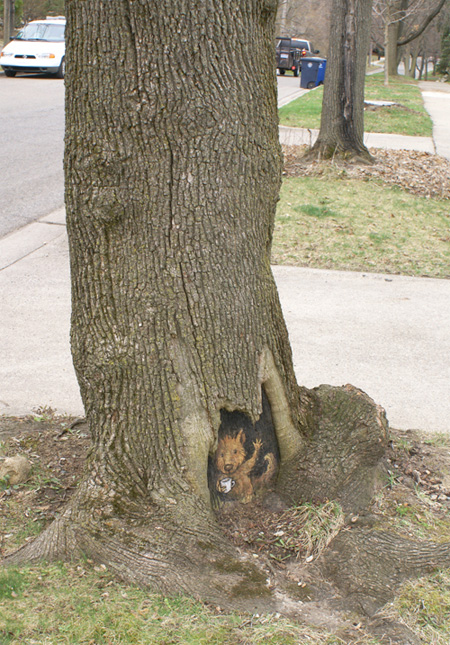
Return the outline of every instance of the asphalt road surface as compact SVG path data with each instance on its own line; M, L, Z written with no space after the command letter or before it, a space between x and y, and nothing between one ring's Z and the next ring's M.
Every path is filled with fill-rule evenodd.
M64 137L64 81L51 77L26 75L9 78L0 73L0 135L2 159L0 181L0 237L50 213L63 206L64 194L63 161ZM278 77L278 91L279 101L284 101L291 96L299 94L299 78L286 75Z
M277 76L278 94L278 103L279 107L300 95L310 91L305 89L300 88L300 77L295 77L290 74L286 74L282 76Z
M64 192L63 167L64 111L64 81L52 77L36 76L18 76L14 78L7 78L0 73L0 146L2 160L0 174L0 237L63 206Z

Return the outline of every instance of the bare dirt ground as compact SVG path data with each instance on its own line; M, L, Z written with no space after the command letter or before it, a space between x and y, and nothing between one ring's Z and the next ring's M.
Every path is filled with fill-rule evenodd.
M316 585L317 571L314 567L341 536L357 536L369 526L410 541L431 540L436 543L447 542L450 531L450 443L448 438L422 436L412 431L401 432L391 431L391 441L385 461L385 477L369 508L359 514L345 516L333 502L327 502L321 510L306 506L289 508L274 496L269 495L265 501L246 505L227 505L219 515L219 521L225 533L246 558L256 558L276 588L283 588L290 598L295 598L295 608L288 609L296 618L310 624L326 627L347 643L357 643L362 633L383 637L379 642L418 643L413 634L398 622L379 617L378 611L389 598L380 598L375 611L360 611L346 604L346 595L329 583ZM74 491L82 474L90 444L89 430L84 420L56 417L46 413L24 418L0 417L0 456L24 455L32 464L29 480L20 485L12 486L0 481L0 559L36 536L59 514Z
M0 488L0 528L0 552L2 556L19 546L18 531L22 534L22 528L11 524L12 514L23 515L30 523L38 523L40 531L56 516L75 489L81 476L90 444L88 427L84 421L66 417L44 419L37 417L0 417L0 455L6 456L23 455L32 463L32 470L26 484ZM384 485L369 511L377 516L394 522L397 531L413 536L426 534L428 538L448 539L446 520L450 521L450 442L444 438L431 439L414 431L392 431L390 446L386 459L386 476ZM268 503L242 506L240 512L223 513L220 520L224 530L238 547L253 553L264 553L277 567L284 568L289 560L309 557L312 551L299 540L296 544L280 538L296 529L300 519L298 513L269 497ZM26 540L34 538L34 534L22 539Z

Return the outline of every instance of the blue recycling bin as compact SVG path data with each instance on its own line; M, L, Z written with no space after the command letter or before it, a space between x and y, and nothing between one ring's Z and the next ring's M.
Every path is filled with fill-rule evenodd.
M301 62L302 66L301 71L300 87L307 89L311 89L320 85L324 82L326 66L326 59L317 57L304 57Z

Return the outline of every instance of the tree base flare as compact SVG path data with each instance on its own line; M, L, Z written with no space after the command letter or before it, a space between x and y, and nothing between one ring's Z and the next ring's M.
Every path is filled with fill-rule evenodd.
M96 521L78 512L76 519L66 512L64 516L56 520L33 542L26 545L5 559L8 566L41 561L73 561L84 557L98 565L103 565L125 583L151 589L164 595L174 596L180 593L225 608L252 612L277 610L273 590L268 586L266 570L255 563L250 556L240 553L225 537L213 518L205 520L201 532L189 523L188 517L174 524L170 511L166 514L162 512L144 519L132 516L106 521Z
M374 163L374 158L369 151L364 145L356 146L354 145L346 147L338 144L333 144L318 140L311 149L306 152L303 158L305 162L310 163L316 161L342 161L353 164L370 165Z
M113 484L103 477L92 475L94 459L90 458L91 471L86 474L64 512L36 539L8 558L10 562L65 559L84 555L114 570L123 580L145 586L151 586L164 593L185 593L214 602L224 603L223 597L236 599L246 589L244 595L269 598L271 593L266 584L266 570L260 571L253 562L239 571L240 556L224 534L211 508L193 492L184 487L178 493L175 487L165 495L160 492L137 499L127 498L125 489L119 495ZM289 451L284 444L290 437L285 433L280 436L280 474L275 485L276 497L290 505L307 501L320 502L327 499L335 499L347 510L356 511L369 502L377 482L377 475L387 442L387 424L383 410L361 391L351 386L339 388L322 386L313 390L300 389L304 440L298 443L295 452ZM233 575L221 564L223 571L217 570L217 562L231 562ZM256 503L255 490L250 499L242 498L249 505ZM272 455L276 447L274 443L267 455ZM239 432L232 444L239 443Z
M340 387L323 385L312 390L302 389L301 393L307 426L306 433L308 439L294 458L282 466L276 489L285 500L296 503L307 501L321 502L328 499L338 500L346 511L353 512L365 507L370 501L378 485L383 468L382 460L388 444L388 425L384 410L373 401L367 394L351 385Z
M271 494L260 503L260 517L250 514L256 503L227 505L227 526L217 522L214 514L204 507L196 520L192 508L196 501L183 497L184 503L130 507L118 517L101 516L74 502L86 485L83 481L72 497L72 504L35 540L8 558L6 564L43 560L72 560L83 557L105 566L124 581L157 590L166 595L186 594L223 608L254 612L278 612L311 625L325 625L342 638L353 631L346 618L349 608L358 614L365 629L375 634L386 633L412 643L417 641L400 625L383 614L383 606L393 598L404 581L450 565L450 545L443 543L422 542L400 534L378 511L381 503L373 500L368 510L363 509L364 498L369 500L383 470L383 456L387 441L390 447L387 456L402 469L403 476L427 486L427 471L437 472L420 450L421 442L410 436L388 435L384 413L366 394L351 386L339 388L321 386L313 390L300 389L305 437L297 460L289 457L283 466L289 472L278 481L279 492ZM274 543L304 529L302 500L309 500L303 507L317 509L310 499L322 500L328 497L339 498L346 511L335 527L323 546L290 554L287 559ZM395 498L395 508L411 508L414 488L403 487L411 495L405 500L398 498L400 485L388 488L386 473L382 495ZM66 462L77 451L71 436L67 442L59 441ZM59 430L50 437L48 457L59 451L57 439ZM392 439L400 445L411 444L411 452L393 452ZM359 482L371 482L362 495L353 496ZM448 473L448 457L437 466ZM33 444L33 454L41 452L39 445ZM412 508L411 517L423 512ZM435 491L430 481L428 492ZM316 519L313 527L322 526ZM11 449L18 450L16 441Z

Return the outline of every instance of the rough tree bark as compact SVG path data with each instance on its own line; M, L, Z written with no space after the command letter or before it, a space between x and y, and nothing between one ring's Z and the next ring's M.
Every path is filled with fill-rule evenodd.
M370 37L370 27L372 0L334 0L332 11L333 18L330 33L330 46L327 64L320 131L317 140L307 158L330 158L337 155L347 158L355 157L367 161L372 159L364 143L364 86L366 59Z
M278 608L280 595L266 585L267 572L243 557L226 539L217 520L213 504L232 490L231 474L250 502L255 482L248 462L255 465L265 433L273 431L272 449L264 454L261 480L279 460L278 495L288 503L335 497L349 510L365 505L373 490L387 438L385 413L355 387L303 389L296 384L288 338L270 266L270 250L281 171L272 31L276 0L191 0L148 2L113 0L67 0L68 31L66 89L66 200L72 283L72 353L93 441L86 473L64 512L43 534L8 559L9 563L41 559L65 559L83 554L105 565L125 580L168 593L188 593L224 606ZM247 458L240 482L223 451L215 452L220 443ZM219 435L227 424L238 424L227 439ZM214 465L222 479L207 482ZM252 432L254 439L246 443L244 434Z

